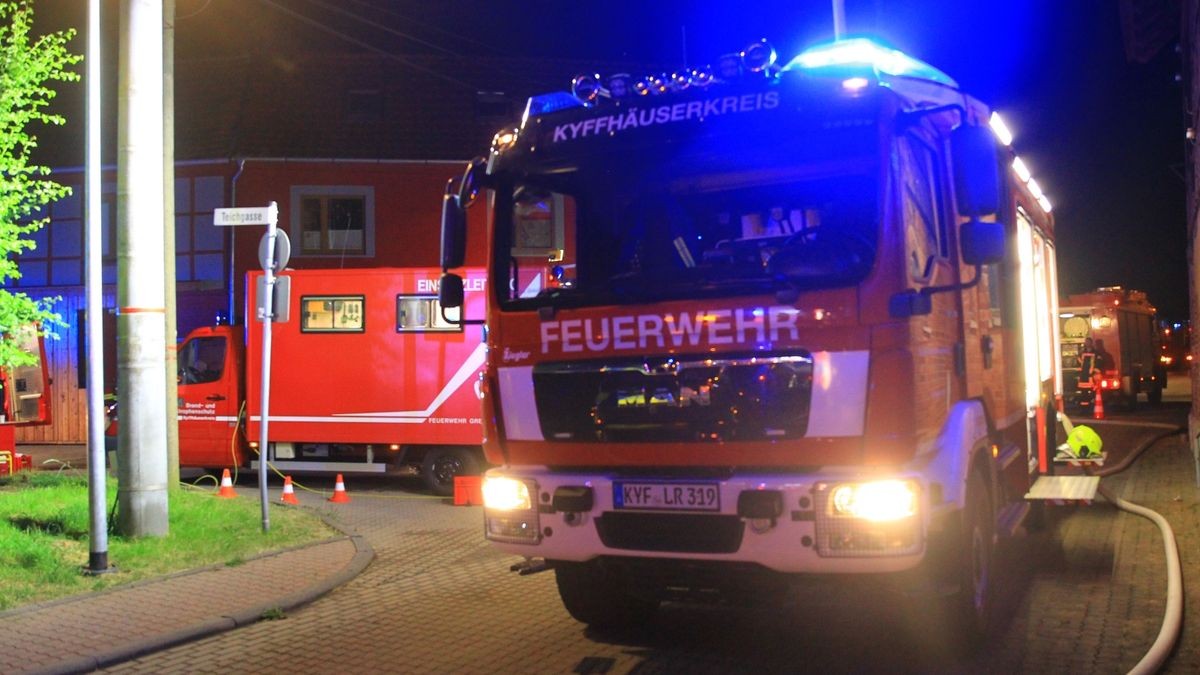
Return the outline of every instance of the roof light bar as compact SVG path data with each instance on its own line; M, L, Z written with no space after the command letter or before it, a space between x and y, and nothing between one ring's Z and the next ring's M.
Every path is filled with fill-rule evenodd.
M849 92L858 92L864 89L870 85L870 79L863 77L852 77L843 80L842 85L843 89Z
M1030 178L1026 183L1033 197L1038 200L1045 198L1045 196L1040 187L1035 179Z
M989 120L989 125L997 138L1004 146L1011 146L1013 141L1013 135L999 114L993 111Z
M818 45L806 50L792 60L785 69L801 68L808 70L842 67L869 67L878 73L894 76L924 79L957 88L957 83L947 75L934 67L894 49L888 48L866 38L851 38Z
M522 119L522 127L530 117L543 115L571 108L582 107L583 103L573 95L563 91L558 91L529 98Z
M1022 182L1028 182L1032 177L1031 172L1020 157L1015 157L1012 163L1013 168Z

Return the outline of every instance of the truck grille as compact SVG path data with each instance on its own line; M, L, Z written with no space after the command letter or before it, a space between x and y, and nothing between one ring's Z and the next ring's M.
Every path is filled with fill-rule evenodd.
M684 553L732 553L739 550L744 531L743 521L737 516L729 515L660 514L606 512L595 521L597 530L603 544L609 548L627 550Z
M538 364L533 371L535 398L542 431L545 439L595 442L779 440L805 436L811 397L813 362L808 351L767 357L748 355L711 359L682 360L671 357Z

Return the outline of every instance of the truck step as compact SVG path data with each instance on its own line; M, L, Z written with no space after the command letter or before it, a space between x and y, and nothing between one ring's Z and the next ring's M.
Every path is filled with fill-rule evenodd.
M1025 518L1032 509L1032 505L1028 502L1014 502L1006 505L997 513L996 524L996 533L1002 537L1012 537L1023 523Z
M1094 499L1100 480L1100 476L1040 476L1033 485L1025 496L1026 500L1041 500L1065 502L1090 501Z

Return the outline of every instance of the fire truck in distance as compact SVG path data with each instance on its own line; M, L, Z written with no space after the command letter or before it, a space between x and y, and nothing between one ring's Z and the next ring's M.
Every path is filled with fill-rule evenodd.
M1161 361L1161 341L1156 322L1156 311L1143 292L1114 286L1098 288L1089 293L1069 295L1059 313L1062 365L1067 403L1086 408L1093 406L1097 387L1107 403L1119 403L1127 407L1134 407L1142 393L1150 404L1160 404L1167 381L1166 369ZM1084 346L1089 337L1095 347L1089 352Z
M52 423L51 400L51 386L43 338L35 325L29 324L12 333L12 345L15 350L27 356L26 362L0 368L0 425L47 425ZM4 333L6 329L0 327L0 333ZM13 450L1 446L0 450Z
M770 45L762 41L710 68L645 78L582 76L566 91L530 98L520 128L497 135L488 156L470 163L461 182L446 189L442 231L443 267L451 271L463 264L466 208L487 190L488 232L489 260L486 316L466 309L464 319L486 318L488 352L483 388L485 457L494 464L483 483L486 538L525 561L513 567L524 573L553 569L564 606L580 622L612 626L646 620L664 599L786 595L836 578L885 579L945 610L946 627L978 640L994 619L997 540L1018 530L1032 506L1025 496L1052 472L1053 416L1060 401L1054 232L1050 203L1012 148L1004 123L939 69L863 38L813 46L780 68ZM440 282L443 307L460 306L462 279L449 271Z
M16 452L15 427L48 425L52 423L51 404L51 384L43 339L36 324L28 324L10 333L6 327L0 327L0 332L8 341L16 362L0 368L0 476L7 476L23 468L31 468L31 457Z
M282 473L326 472L419 475L436 494L450 494L456 474L477 474L482 466L478 391L485 352L479 328L447 320L437 302L438 268L380 268L376 269L288 270L280 275L291 286L287 320L273 325L267 459ZM261 365L262 323L250 320L245 327L221 326L200 328L189 334L179 349L179 450L181 466L211 468L257 465L261 407ZM480 270L467 273L466 311L483 311L484 273ZM261 271L249 274L247 307L254 308ZM457 308L447 316L457 318Z

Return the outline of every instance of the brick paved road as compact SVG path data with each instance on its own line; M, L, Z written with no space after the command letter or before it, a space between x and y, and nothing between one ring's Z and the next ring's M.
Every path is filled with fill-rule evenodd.
M369 490L350 485L354 501L338 508L335 515L370 540L378 558L361 576L320 601L281 620L265 622L112 668L117 673L395 672L400 673L538 673L605 672L617 673L834 672L936 672L1125 673L1155 639L1164 603L1163 553L1155 526L1104 504L1060 513L1047 533L1013 541L1004 552L1010 571L1004 583L1008 601L1006 630L993 646L970 661L957 661L940 649L931 628L881 601L866 618L861 609L842 605L805 606L789 612L669 608L649 632L638 634L598 634L571 620L558 601L552 573L519 578L506 571L513 559L492 551L482 540L480 508L452 506L392 489ZM1132 471L1104 482L1119 495L1163 512L1176 525L1186 570L1200 571L1200 509L1190 456L1181 436L1158 443ZM1200 634L1192 630L1168 665L1167 672L1200 672ZM1109 448L1132 447L1147 431L1109 425L1101 430ZM1200 626L1200 590L1186 579L1188 623ZM1182 420L1182 409L1148 414L1158 420Z

